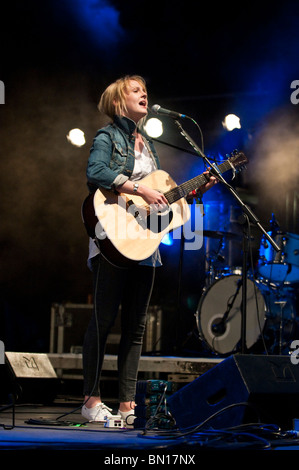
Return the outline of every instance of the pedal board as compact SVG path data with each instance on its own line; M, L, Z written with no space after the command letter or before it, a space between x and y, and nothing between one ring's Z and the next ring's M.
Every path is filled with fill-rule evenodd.
M144 429L145 427L152 428L169 429L174 426L174 422L168 410L167 401L168 397L177 390L178 386L174 383L162 380L146 380L137 382L135 402L136 403L135 412L134 428L139 429Z

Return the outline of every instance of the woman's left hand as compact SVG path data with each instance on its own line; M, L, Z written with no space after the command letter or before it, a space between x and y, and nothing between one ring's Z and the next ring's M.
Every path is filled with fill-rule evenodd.
M209 176L209 180L203 185L201 186L195 191L190 192L188 196L188 199L194 197L192 198L197 197L201 194L202 195L218 183L218 182L217 178L213 176ZM209 171L206 171L202 174L209 175Z
M209 190L210 189L218 183L218 181L216 177L214 176L210 176L208 182L203 185L200 187L200 191L202 194ZM202 174L209 174L209 171L206 171Z

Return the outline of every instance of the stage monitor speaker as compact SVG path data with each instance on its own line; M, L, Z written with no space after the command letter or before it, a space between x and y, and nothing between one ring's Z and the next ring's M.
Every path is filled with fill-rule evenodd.
M55 371L47 355L48 354L33 353L5 352L5 365L0 366L1 386L0 394L3 402L10 394L14 395L16 402L39 403L49 403L54 400L58 392L59 382Z
M289 356L243 355L236 354L228 357L198 378L169 397L167 402L170 410L180 430L203 424L203 428L222 429L246 423L258 423L275 424L284 429L293 429L293 419L299 418L299 366L292 364Z

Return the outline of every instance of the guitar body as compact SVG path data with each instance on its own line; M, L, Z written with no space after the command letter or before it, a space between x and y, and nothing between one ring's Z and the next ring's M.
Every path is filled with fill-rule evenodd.
M99 242L101 251L107 259L118 266L126 266L144 260L153 254L159 246L165 234L187 222L190 217L190 210L185 199L183 198L169 205L169 209L162 213L152 211L141 196L135 195L130 195L118 193L101 188L87 197L83 204L82 215L88 233L91 237L94 232ZM165 193L177 186L168 173L162 170L156 170L138 182L142 184Z

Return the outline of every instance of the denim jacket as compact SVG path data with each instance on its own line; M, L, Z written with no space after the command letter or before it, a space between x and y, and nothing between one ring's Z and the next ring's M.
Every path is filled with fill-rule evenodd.
M135 137L132 135L136 128L136 124L130 119L125 117L115 116L113 123L106 126L98 131L93 141L87 167L87 171L88 187L92 192L99 187L107 189L113 189L117 186L122 184L131 177L133 171L135 158L134 153ZM160 164L158 156L151 140L146 139L155 161L157 169L160 169Z
M130 119L125 117L115 116L113 123L99 130L94 139L91 149L86 172L88 181L89 190L93 192L100 187L113 190L117 186L123 184L132 174L134 167L135 158L134 153L135 137L132 135L136 128L136 124ZM159 250L157 250L150 257L140 262L141 265L154 266L161 266L161 259ZM151 140L145 139L154 158L157 169L160 169L160 164L158 156ZM99 253L98 246L90 239L89 254L89 259L95 256Z

